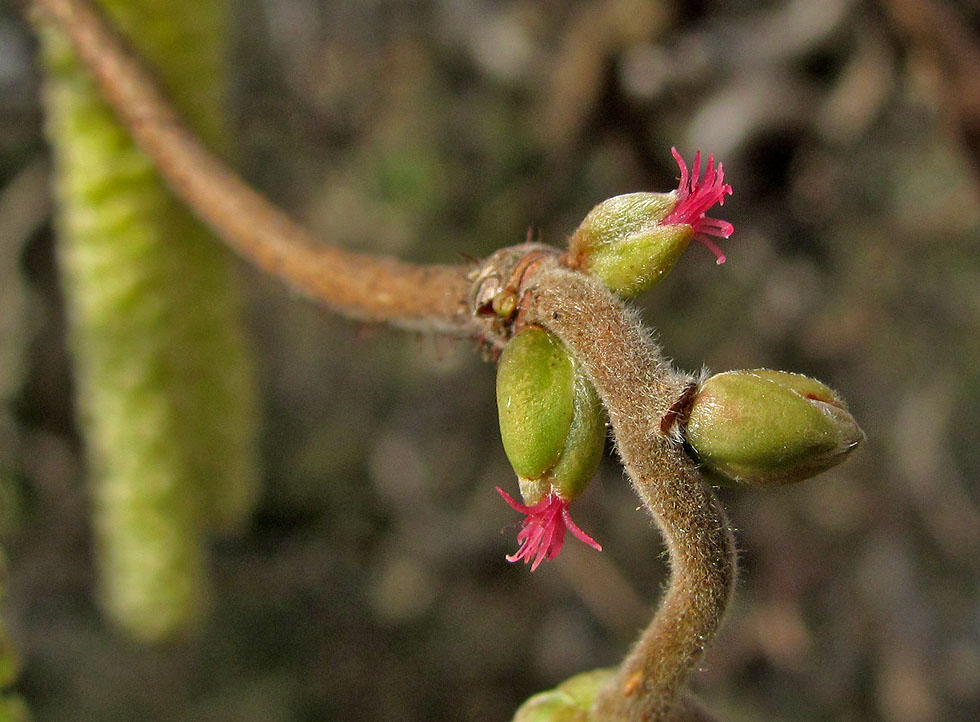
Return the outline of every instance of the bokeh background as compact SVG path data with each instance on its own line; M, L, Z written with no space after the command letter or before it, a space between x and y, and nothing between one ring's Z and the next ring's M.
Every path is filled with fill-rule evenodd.
M724 267L694 246L665 282L638 301L669 355L684 369L771 366L815 375L844 393L869 440L845 465L800 485L769 493L723 493L737 530L742 573L732 614L692 684L725 720L935 722L980 720L980 6L975 0L601 1L244 0L233 4L231 113L239 168L251 181L333 243L425 261L453 261L519 242L530 229L560 245L593 204L616 193L676 186L670 147L715 152L736 191L722 213L737 226ZM601 556L571 540L557 560L533 574L502 559L515 546L516 516L492 491L497 484L516 489L495 428L492 369L467 342L421 337L341 320L241 265L263 404L264 493L259 511L244 535L213 544L214 607L206 625L182 641L146 648L112 629L97 610L85 477L54 253L34 41L14 2L2 1L0 13L0 522L9 564L4 616L25 663L18 687L41 722L128 721L507 720L521 700L581 670L614 664L649 617L666 578L661 543L611 456L575 511L576 521L605 545Z

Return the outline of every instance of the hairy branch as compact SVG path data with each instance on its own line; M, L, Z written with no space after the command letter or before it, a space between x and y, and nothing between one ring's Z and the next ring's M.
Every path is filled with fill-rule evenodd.
M734 541L725 512L689 457L661 422L672 413L672 405L683 396L693 378L670 367L638 319L600 283L584 274L557 267L542 270L534 278L525 320L543 325L565 342L586 369L609 412L619 453L635 488L663 534L670 555L671 577L669 588L655 618L621 666L615 678L597 700L595 711L598 720L667 720L689 674L722 621L735 583Z
M319 242L219 161L179 119L152 76L100 13L86 0L30 0L30 6L68 35L78 55L91 70L103 94L131 132L138 145L150 156L173 191L237 252L260 269L283 279L297 290L340 313L361 320L383 322L414 329L478 336L483 332L467 312L470 268L462 266L409 264L391 258L351 252Z

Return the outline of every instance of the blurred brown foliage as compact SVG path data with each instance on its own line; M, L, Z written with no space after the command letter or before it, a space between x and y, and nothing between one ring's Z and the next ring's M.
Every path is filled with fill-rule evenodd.
M257 185L334 243L422 260L449 261L522 241L529 226L559 245L594 203L622 191L671 189L676 183L669 147L715 152L736 192L721 214L737 226L723 267L695 246L665 282L640 301L668 353L686 369L773 366L811 374L840 390L868 434L867 446L841 467L798 486L770 493L725 493L740 542L742 575L733 612L694 683L724 720L937 722L980 719L980 160L970 129L980 127L980 102L972 105L969 69L980 51L980 6L973 0L716 2L414 0L246 0L235 4L234 91L239 167ZM467 344L363 327L333 317L243 266L265 403L265 498L246 536L214 544L215 606L207 627L171 646L142 649L108 628L92 602L93 570L82 457L75 426L46 185L47 172L30 32L9 2L0 4L0 522L11 563L6 618L26 662L20 686L41 722L376 720L505 720L523 698L581 670L616 663L654 604L665 574L659 541L611 457L574 515L607 549L601 556L574 543L533 576L502 558L515 547L516 518L492 489L513 482L496 433L492 371Z

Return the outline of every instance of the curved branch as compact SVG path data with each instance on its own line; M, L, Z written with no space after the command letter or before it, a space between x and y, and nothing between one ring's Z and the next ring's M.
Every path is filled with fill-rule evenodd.
M260 269L278 276L300 292L349 317L423 330L480 336L483 332L467 311L470 267L408 264L392 258L356 253L322 244L230 170L187 129L138 58L88 0L29 0L30 7L68 36L78 54L93 73L102 92L145 153L150 156L174 192L232 248Z
M530 298L524 310L526 320L543 325L562 339L586 369L609 412L619 453L635 488L663 534L669 554L671 575L669 587L654 619L619 668L612 682L600 694L593 709L598 720L662 721L670 719L685 682L723 618L735 584L735 550L733 537L725 511L679 443L661 426L664 418L676 413L672 404L683 397L693 377L672 369L635 315L597 281L582 273L555 267L542 270L533 278Z

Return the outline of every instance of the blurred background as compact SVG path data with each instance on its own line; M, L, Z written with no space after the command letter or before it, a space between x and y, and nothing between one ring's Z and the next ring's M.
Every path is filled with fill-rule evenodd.
M676 187L671 145L690 158L699 147L722 161L735 193L719 215L735 223L725 266L694 245L663 284L638 300L668 354L684 369L772 367L812 374L842 392L869 439L845 465L800 485L765 493L723 492L738 535L742 573L732 613L692 684L724 720L930 722L980 719L980 22L977 0L670 1L437 0L244 0L234 4L231 104L239 169L320 235L338 244L423 261L453 262L522 241L530 228L560 245L594 204L617 193ZM145 648L111 628L96 607L84 459L75 418L52 229L34 40L14 1L2 0L0 17L0 526L9 561L4 616L25 663L18 686L40 722L124 721L507 720L521 700L582 670L615 664L649 617L666 579L662 545L611 455L574 512L576 521L605 546L601 556L571 539L557 560L534 572L508 562L519 520L492 488L517 489L496 432L492 369L468 342L415 336L340 320L241 264L262 395L264 488L260 509L244 535L213 544L214 609L203 629L181 641Z

